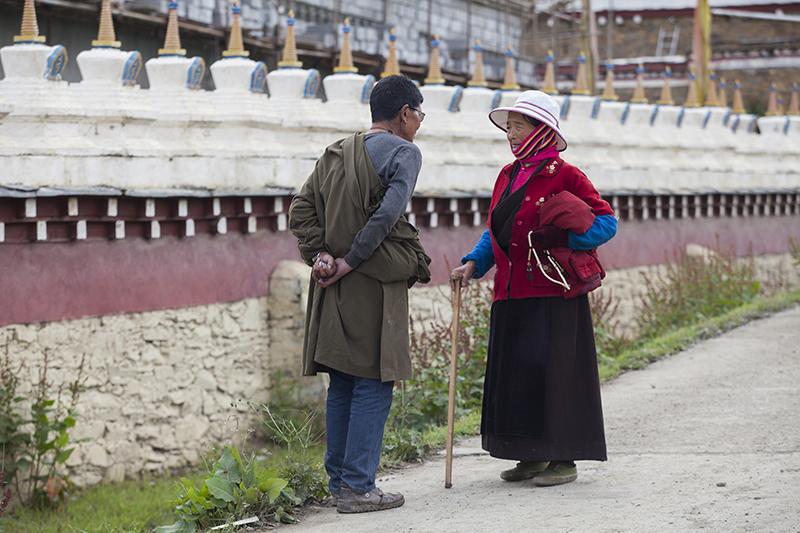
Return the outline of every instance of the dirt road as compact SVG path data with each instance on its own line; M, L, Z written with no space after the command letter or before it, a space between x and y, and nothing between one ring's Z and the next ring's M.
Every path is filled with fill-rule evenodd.
M746 325L637 372L630 372L602 387L609 457L606 463L578 463L579 477L575 484L539 489L529 482L507 483L500 480L497 473L513 463L491 458L480 452L478 438L461 441L454 467L454 487L448 491L443 488L444 462L441 457L387 476L379 484L386 490L405 493L407 504L396 510L360 515L340 515L330 508L308 514L300 525L287 527L283 531L348 533L411 531L415 532L640 531L717 531L800 532L800 307Z

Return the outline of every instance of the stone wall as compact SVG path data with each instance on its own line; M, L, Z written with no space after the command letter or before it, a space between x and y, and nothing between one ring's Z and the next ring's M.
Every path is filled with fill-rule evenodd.
M34 383L48 353L49 379L56 387L75 379L81 358L85 357L85 389L77 403L78 421L72 437L86 440L79 444L68 463L73 481L82 486L194 465L213 444L243 435L255 422L250 405L268 401L272 371L283 370L299 376L309 267L295 261L283 261L271 275L267 297L190 308L0 327L0 353L8 353L14 365L24 363L24 385ZM305 393L316 394L322 390L322 379L303 379Z
M69 461L72 479L79 485L118 480L194 465L212 445L245 434L255 421L249 405L268 401L271 372L283 369L299 376L309 268L297 261L284 261L272 272L268 297L190 308L36 324L0 327L0 351L9 353L14 364L25 362L25 383L32 383L41 367L43 354L48 352L50 380L58 385L74 378L81 356L85 356L86 388L78 403L78 422L72 437L83 440ZM630 333L634 315L634 303L641 289L640 276L645 268L610 271L601 291L611 290L620 305L618 318L623 329ZM419 324L434 320L449 321L451 317L448 286L416 286L410 293L411 312ZM757 257L760 277L774 285L779 280L784 287L800 287L800 276L788 255ZM303 390L308 394L319 394L323 389L323 377L302 379Z

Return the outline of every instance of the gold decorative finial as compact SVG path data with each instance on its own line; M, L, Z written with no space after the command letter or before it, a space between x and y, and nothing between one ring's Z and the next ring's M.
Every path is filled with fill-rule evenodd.
M231 31L227 50L223 51L223 57L248 57L250 52L244 49L241 22L241 8L239 0L233 0L231 8Z
M504 90L517 90L521 88L517 82L515 70L513 49L509 45L505 53L505 66L504 81L501 87Z
M586 58L583 52L581 52L578 57L578 67L575 86L571 94L582 95L587 95L591 94L588 85L588 78L586 62Z
M800 84L796 83L793 83L791 92L789 108L787 114L789 115L796 116L800 115Z
M334 69L334 73L357 73L358 69L354 65L352 55L350 39L350 32L351 30L349 18L345 18L343 22L343 40L339 58L339 64Z
M102 0L101 5L99 27L97 39L92 41L92 47L111 48L121 48L121 43L116 39L111 10L111 4L110 0Z
M712 72L709 72L707 81L706 85L705 98L705 105L710 107L714 107L719 106L717 91L716 75Z
M661 93L657 104L662 105L674 105L674 102L671 91L670 79L672 76L671 68L667 67L666 68L663 74L663 84Z
M399 62L397 53L395 29L391 28L389 31L389 39L387 59L384 70L381 74L381 79L392 75L399 75L400 73Z
M485 79L484 71L484 67L482 55L482 48L479 39L475 39L473 49L475 53L475 64L472 79L468 82L468 86L475 87L486 87L487 83Z
M697 84L696 76L694 73L694 67L692 64L688 77L688 90L686 100L684 104L684 108L694 108L699 107Z
M736 79L734 86L733 100L732 107L732 113L737 114L743 114L747 112L744 106L741 88L741 83Z
M643 78L645 70L643 65L641 62L636 69L636 82L634 92L630 103L648 103L648 100L646 96L644 85L644 80Z
M727 85L724 78L720 78L718 89L718 105L721 107L728 107L727 92L726 94Z
M301 68L302 64L298 59L294 27L295 22L293 10L289 10L287 21L287 29L286 42L283 51L282 59L278 64L278 68Z
M604 89L601 98L606 101L615 101L619 99L615 92L614 86L614 82L613 65L609 62L606 66L606 73Z
M778 90L776 84L772 82L769 88L769 94L768 107L766 112L766 116L778 116L782 114L778 102Z
M44 35L39 35L38 23L35 8L34 0L25 0L24 3L20 34L13 37L14 43L44 43L46 39Z
M555 58L552 50L548 50L546 57L546 67L542 90L544 92L551 95L557 95L558 93L555 82Z
M445 80L442 74L440 63L440 42L437 36L434 34L431 44L431 53L428 74L424 81L425 85L437 85L444 84Z
M186 56L186 50L181 48L177 13L177 1L171 1L168 5L168 21L164 45L164 48L158 50L158 56L171 55Z

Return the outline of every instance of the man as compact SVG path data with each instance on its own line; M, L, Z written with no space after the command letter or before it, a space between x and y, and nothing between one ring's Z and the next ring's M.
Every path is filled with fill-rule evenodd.
M421 164L421 151L412 142L425 115L420 108L423 98L414 83L404 76L389 76L376 83L369 100L373 123L369 131L353 135L327 146L315 169L292 202L288 218L291 231L298 238L301 255L312 268L304 338L304 376L326 371L330 376L326 408L327 446L325 464L329 477L329 487L340 513L355 513L390 509L404 505L402 494L386 494L375 486L385 423L391 406L394 381L411 378L408 325L408 288L418 281L430 281L429 259L419 243L417 231L403 216L414 189Z

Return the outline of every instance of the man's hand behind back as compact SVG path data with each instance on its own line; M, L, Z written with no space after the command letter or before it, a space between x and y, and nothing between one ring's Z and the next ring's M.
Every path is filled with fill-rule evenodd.
M321 287L326 288L337 282L343 277L353 270L347 262L342 258L336 258L334 261L334 271L333 275L318 280L318 283Z

